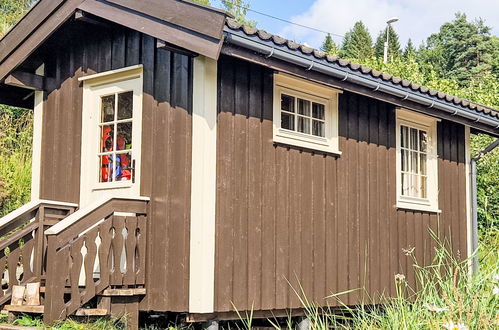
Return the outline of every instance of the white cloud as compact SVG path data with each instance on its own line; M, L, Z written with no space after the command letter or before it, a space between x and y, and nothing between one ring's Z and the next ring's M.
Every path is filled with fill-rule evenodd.
M380 32L386 25L386 20L394 16L398 17L400 21L393 24L400 37L402 47L410 37L416 44L420 44L432 33L436 32L443 23L452 20L456 12L465 12L469 19L481 17L486 20L486 24L493 27L499 22L499 1L495 0L346 0L317 0L303 13L291 18L293 22L331 32L336 34L343 35L353 26L356 21L362 20L368 28L374 41ZM306 42L316 47L320 46L324 38L324 34L313 31L289 24L280 31L280 35L298 42ZM333 36L336 43L341 43L341 38ZM499 27L495 27L491 32L496 35Z

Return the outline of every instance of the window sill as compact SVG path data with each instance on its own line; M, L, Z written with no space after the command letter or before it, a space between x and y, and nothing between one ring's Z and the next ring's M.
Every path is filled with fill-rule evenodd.
M308 149L314 151L318 151L339 156L343 153L333 146L324 143L319 143L311 139L307 139L304 137L297 135L300 133L290 134L284 134L280 132L275 135L273 140L275 144L276 143L302 148Z
M397 210L416 211L421 212L434 213L438 214L442 212L441 210L430 205L420 204L416 203L412 203L400 201L399 200L395 206Z
M135 184L130 181L123 181L123 182L103 183L95 185L92 190L95 191L111 189L118 189L129 188L133 186Z

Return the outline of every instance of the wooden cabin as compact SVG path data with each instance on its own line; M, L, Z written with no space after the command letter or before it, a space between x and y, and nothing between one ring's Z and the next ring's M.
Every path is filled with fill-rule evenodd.
M253 310L255 318L304 314L296 291L322 306L339 304L330 294L352 290L341 298L346 305L383 303L380 297L395 294L394 274L404 274L409 284L414 286L413 255L422 265L431 262L436 244L431 231L448 243L461 259L470 255L474 248L469 168L470 134L480 132L499 137L499 112L321 52L268 33L235 23L220 10L181 0L41 0L0 42L0 103L34 110L33 177L31 202L0 220L1 235L11 234L1 245L2 286L0 302L7 311L43 313L47 324L71 315L129 315L132 328L138 326L139 312L177 312L190 322L237 319L237 312ZM39 282L41 301L29 302L13 295Z

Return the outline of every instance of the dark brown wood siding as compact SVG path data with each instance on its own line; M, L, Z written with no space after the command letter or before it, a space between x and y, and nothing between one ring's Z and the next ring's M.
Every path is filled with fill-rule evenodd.
M411 256L406 256L402 249L415 248L414 253L420 263L426 263L431 259L435 242L430 238L429 229L451 239L456 253L466 254L466 210L465 203L464 126L443 121L438 124L439 204L442 214L398 210L394 207L396 199L396 164L395 109L393 105L348 92L340 96L339 115L340 157L272 143L272 122L273 72L261 66L223 56L219 63L219 97L217 169L215 311L233 311L233 305L239 310L264 310L302 307L293 289L322 305L337 303L332 299L324 299L333 293L365 287L368 294L373 297L378 293L395 294L394 274L405 274L411 286L415 283ZM341 297L344 303L355 304L367 296L361 289Z
M144 90L141 194L151 198L148 220L147 295L142 302L142 309L177 311L188 311L188 277L191 151L192 58L156 48L156 39L130 30L96 28L88 25L84 27L76 26L66 27L50 40L44 50L39 52L47 60L47 74L56 78L57 88L47 93L44 108L44 125L42 147L41 198L79 203L81 149L82 86L76 78L86 75L139 64L144 65Z

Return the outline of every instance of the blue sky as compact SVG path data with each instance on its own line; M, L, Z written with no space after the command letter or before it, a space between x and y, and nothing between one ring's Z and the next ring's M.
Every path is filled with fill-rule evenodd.
M485 18L486 24L493 27L492 33L499 36L499 0L346 0L249 0L250 8L262 12L284 19L330 32L334 34L343 35L351 28L356 21L361 20L365 23L374 39L385 26L388 18L395 16L400 18L399 22L394 23L394 27L399 33L401 44L405 44L410 37L416 44L420 44L430 34L438 31L440 25L453 19L455 13L459 11L467 14L469 18ZM257 27L293 40L310 45L314 47L319 47L325 35L321 33L313 31L265 17L250 11L247 17L258 22ZM333 36L336 43L341 44L341 37ZM219 0L212 0L214 6L219 6Z

